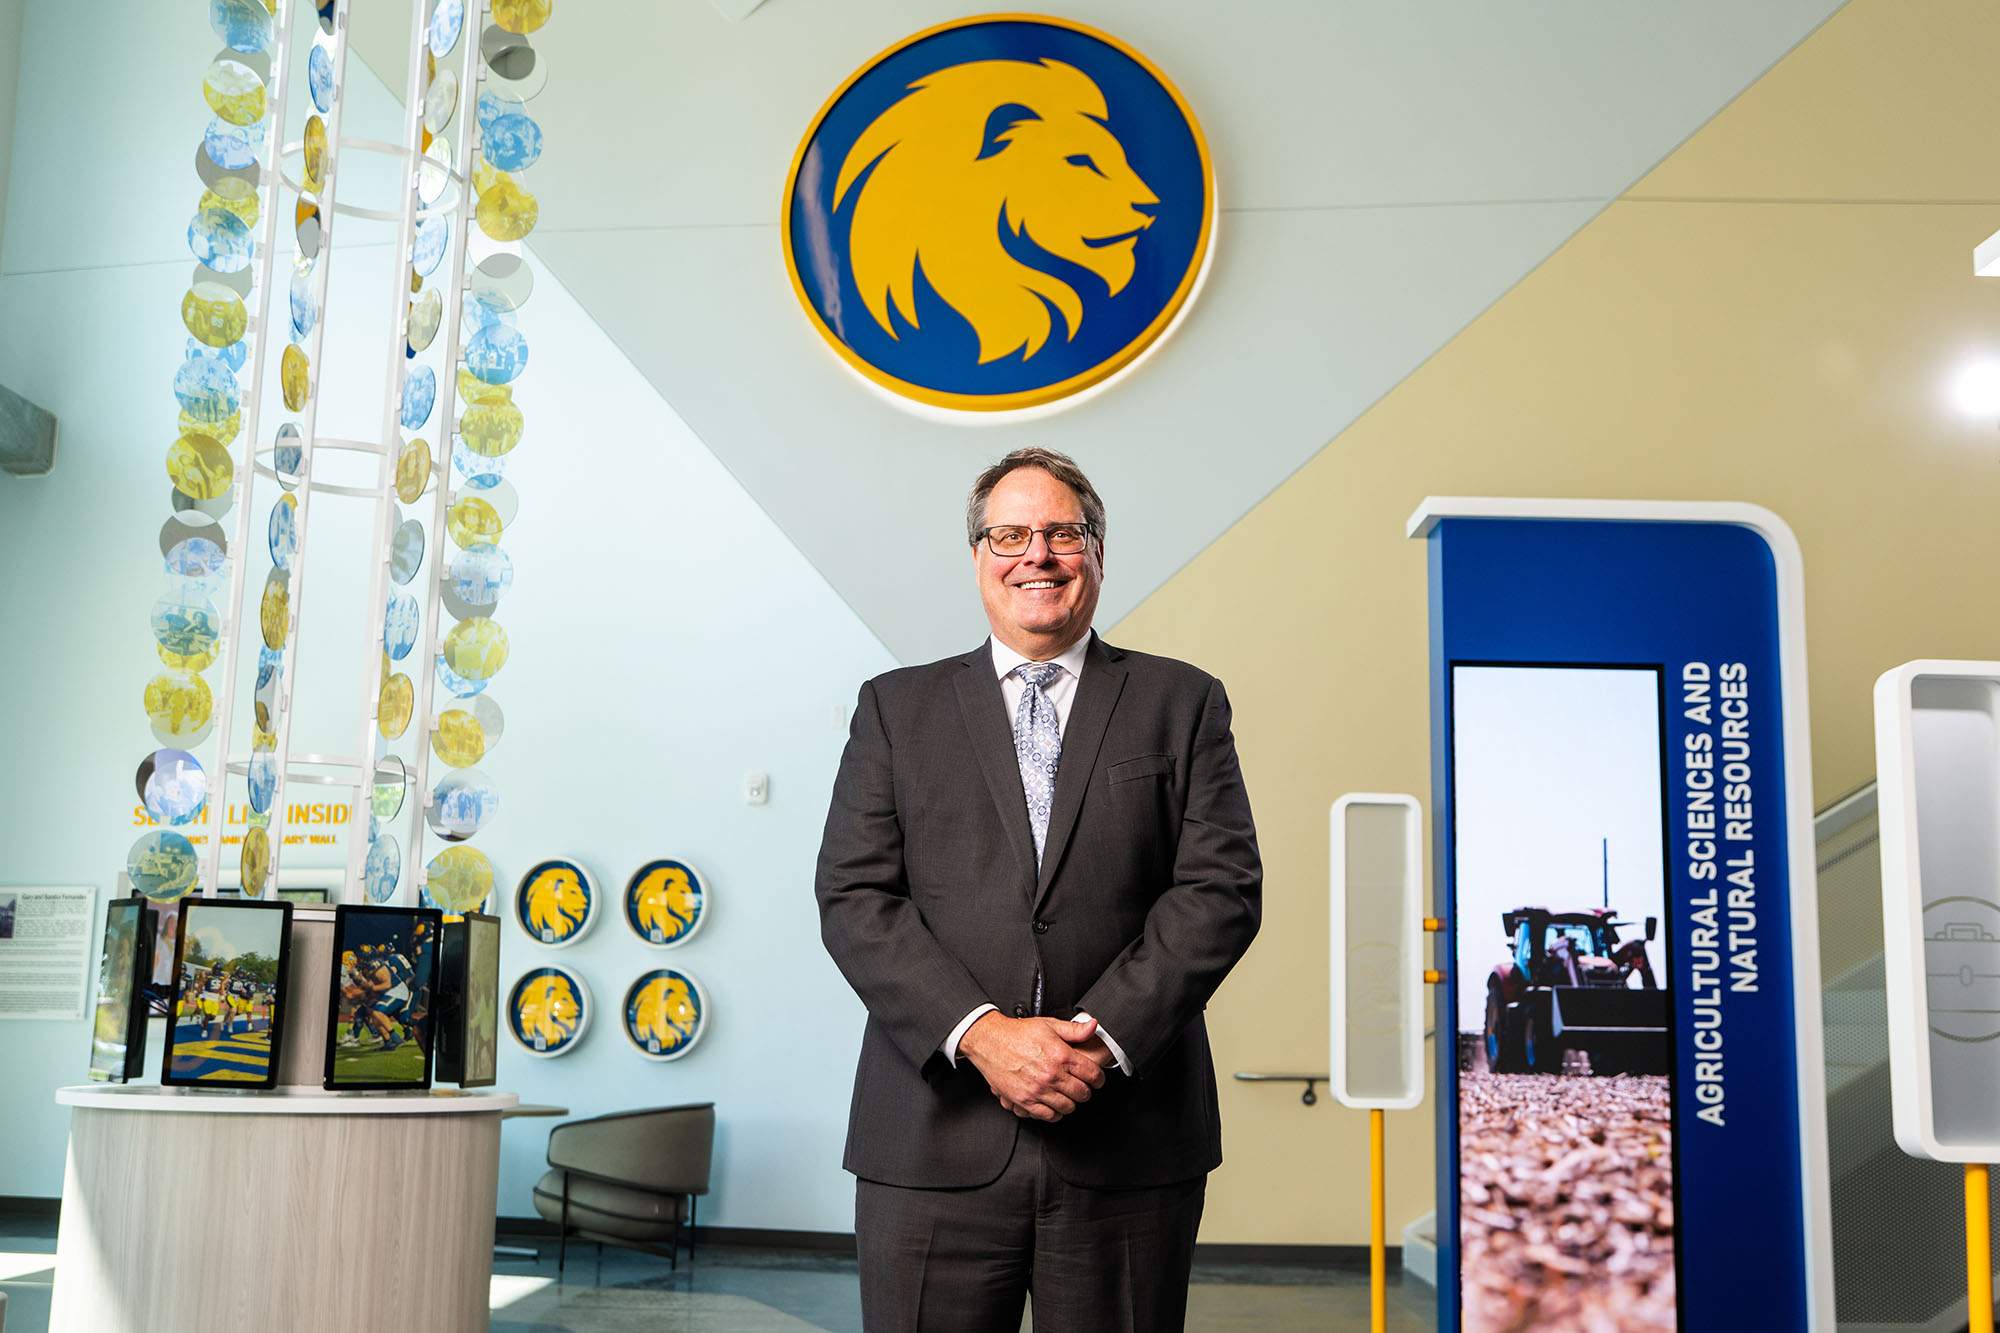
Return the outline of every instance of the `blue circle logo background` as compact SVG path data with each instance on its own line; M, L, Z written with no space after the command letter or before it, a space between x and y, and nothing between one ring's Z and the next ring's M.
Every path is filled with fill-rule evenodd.
M1150 346L1186 302L1212 233L1213 194L1207 153L1197 126L1172 88L1138 58L1098 35L1048 19L974 20L922 34L877 60L834 97L801 145L786 203L785 249L799 295L823 333L857 370L894 391L922 402L961 408L1015 408L1058 399L1106 378ZM908 306L895 294L872 293L890 321L885 329L857 283L851 242L857 208L872 179L903 145L888 148L841 193L843 166L869 131L911 93L911 85L959 65L1016 60L1034 75L1053 61L1079 72L1101 93L1107 114L1100 121L1155 204L1135 192L1134 201L1151 220L1132 241L1132 277L1116 289L1098 269L1063 257L1036 243L1033 211L994 216L995 260L1011 260L1073 291L1082 311L1074 327L1038 282L1033 289L1048 308L1049 334L1038 349L1023 342L981 364L981 338L971 319L947 300L920 266L911 282ZM986 108L984 158L1014 146L995 137L1010 110L1041 121L1033 107L1009 103ZM1066 159L1069 170L1092 165L1081 153ZM1081 244L1097 249L1105 238L1084 236ZM958 141L970 146L967 127L957 125Z

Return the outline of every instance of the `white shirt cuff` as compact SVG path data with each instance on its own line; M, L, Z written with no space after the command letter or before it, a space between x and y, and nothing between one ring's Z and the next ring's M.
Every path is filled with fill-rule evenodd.
M1128 1077L1133 1076L1133 1071L1126 1055L1122 1048L1105 1028L1100 1025L1095 1034L1102 1039L1114 1057L1120 1070ZM1087 1019L1095 1021L1087 1012L1079 1011L1073 1021L1081 1021Z
M987 1003L979 1006L968 1013L953 1029L939 1048L953 1067L958 1065L958 1046L964 1035L974 1023L986 1013L995 1011L998 1007L993 1004Z

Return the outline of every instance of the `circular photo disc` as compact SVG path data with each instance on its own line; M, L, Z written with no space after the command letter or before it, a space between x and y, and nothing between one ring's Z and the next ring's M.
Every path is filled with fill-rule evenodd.
M331 113L335 90L332 55L329 47L316 40L311 49L308 59L308 85L313 104L321 114Z
M416 598L411 594L399 592L391 595L385 611L383 647L391 659L400 661L410 653L416 641L420 626L420 613Z
M501 315L486 323L472 337L463 353L465 366L481 381L490 384L510 384L525 370L529 359L528 343L518 330L502 320L511 319L511 315ZM484 310L483 306L473 303L473 308Z
M374 839L366 857L364 875L364 891L367 902L378 905L390 902L394 895L400 871L401 852L397 839L390 833L382 832Z
M281 357L280 378L283 401L288 410L295 412L303 411L310 389L309 361L305 351L297 343L290 343L285 348Z
M261 825L247 827L239 851L239 869L242 892L248 898L261 898L268 883L272 857L268 828Z
M281 570L290 570L297 548L297 500L293 494L283 494L273 503L268 524L268 544L273 563Z
M526 972L511 988L507 1000L506 1023L515 1040L530 1054L546 1057L563 1055L574 1049L587 1032L592 1010L591 994L580 976L565 968L545 965Z
M444 663L454 674L467 680L484 682L490 680L506 663L509 647L506 631L488 616L459 621L446 636L440 653Z
M491 608L510 589L513 576L511 558L495 544L476 544L462 550L448 562L445 587L470 607Z
M706 988L690 973L674 968L659 968L640 975L627 990L622 1013L625 1034L643 1056L662 1061L677 1059L690 1053L705 1033L710 1012Z
M496 23L486 29L481 40L481 51L490 75L489 84L522 101L532 100L545 89L548 78L548 68L524 34L510 32Z
M284 570L274 568L267 577L259 608L259 625L265 647L280 649L284 646L290 614L288 580Z
M525 427L522 411L511 402L472 403L465 406L460 425L462 442L469 451L483 458L499 458L512 451L520 442Z
M169 448L167 455L167 470L176 490L198 501L218 498L228 493L234 484L234 463L226 448L210 436L196 431L180 436Z
M426 42L433 57L442 57L448 54L458 42L463 25L464 11L463 0L439 0L433 11L426 32Z
M281 710L283 671L281 654L276 654L277 660L259 662L253 690L253 716L258 731L271 732L276 730L275 720Z
M490 309L504 312L517 310L525 304L532 292L534 284L533 271L520 255L508 253L495 253L481 261L470 276L469 294L473 300Z
M543 150L543 135L537 123L525 114L518 112L507 112L482 121L483 138L482 149L484 159L496 168L510 173L527 169L537 162Z
M198 858L193 844L184 835L164 830L142 833L129 850L126 870L134 888L147 899L158 902L177 900L195 889L198 872Z
M428 864L426 891L441 910L454 914L477 910L491 895L493 887L493 868L489 859L478 848L455 846L440 851Z
M407 345L411 355L427 350L434 340L442 321L443 305L441 292L434 287L418 294L410 303Z
M417 226L412 260L414 271L419 275L428 277L435 272L447 251L450 232L449 216L439 213L423 220Z
M203 93L212 110L223 119L236 125L248 125L261 120L265 114L267 102L264 79L251 66L232 58L218 58L208 67L203 80Z
M378 759L371 796L371 816L377 819L392 819L400 812L406 798L409 782L407 767L398 756L389 755Z
M410 676L397 672L382 684L377 721L378 731L383 738L391 740L400 738L408 728L414 711L414 686Z
M275 436L272 458L272 468L282 488L288 491L294 490L303 478L304 456L300 427L295 423L287 422L280 427Z
M274 798L278 777L278 772L275 751L268 745L253 745L247 773L248 800L252 810L260 814L268 812Z
M204 426L222 422L237 414L241 405L241 390L235 372L220 358L201 356L183 361L176 371L173 390L184 414L195 423Z
M309 117L304 128L302 138L303 162L303 184L306 191L316 194L322 190L327 166L329 142L325 123L318 114Z
M148 681L143 693L144 705L150 723L157 732L178 738L195 736L206 729L213 715L213 696L210 686L200 674L189 671L162 670Z
M181 311L184 323L191 335L208 347L222 349L241 342L247 329L247 310L241 296L233 289L218 283L198 282L190 287L182 302Z
M425 532L421 520L412 518L404 521L397 527L392 537L390 571L392 579L399 585L408 585L422 566L425 544Z
M266 123L262 121L249 125L234 125L218 116L211 119L204 132L203 152L222 172L241 172L256 164L264 142Z
M640 939L657 947L669 947L687 943L705 922L708 892L705 877L684 861L658 858L641 866L629 879L624 902L627 924Z
M302 340L310 334L317 321L317 308L313 292L313 266L309 263L295 267L289 283L288 298L291 330L294 340Z
M152 754L141 767L141 789L143 802L149 814L161 824L177 826L189 823L198 818L205 807L207 794L207 778L202 766L193 755L178 749L160 749Z
M183 659L210 657L220 637L222 621L219 609L201 592L186 586L168 592L155 602L150 625L162 651Z
M487 749L483 731L476 716L469 709L453 708L439 714L431 738L433 752L442 763L454 768L466 768L480 761Z
M504 528L504 520L486 497L476 494L461 494L447 512L447 530L455 544L462 548L497 543Z
M441 135L452 120L458 102L458 80L456 74L446 69L432 81L424 97L423 120L425 129L434 135Z
M481 231L491 239L499 241L518 240L531 233L538 221L538 203L535 197L503 174L502 178L497 180L479 196L474 216Z
M414 438L403 445L398 458L396 480L396 493L399 501L407 505L415 503L427 490L431 475L432 457L428 443L423 438Z
M452 181L453 153L449 139L436 138L425 152L419 163L418 192L421 204L428 208L436 204Z
M230 50L247 53L262 52L270 43L273 30L273 15L260 0L210 0L209 11L211 28Z
M533 941L547 946L564 947L575 943L586 935L598 917L598 893L591 877L576 860L554 859L537 863L522 877L515 896L515 912L517 922Z
M497 790L487 776L477 769L463 769L445 774L433 788L432 801L427 817L431 829L446 841L461 841L472 836L492 818L499 805Z
M405 429L414 431L422 428L430 418L435 404L437 390L435 370L425 364L410 369L404 383L401 401L401 422Z

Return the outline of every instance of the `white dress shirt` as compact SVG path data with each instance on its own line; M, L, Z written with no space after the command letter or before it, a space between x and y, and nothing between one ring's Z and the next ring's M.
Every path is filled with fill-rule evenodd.
M1087 635L1061 654L1050 660L1063 669L1043 689L1056 711L1059 735L1065 730L1080 679L1091 636ZM1015 672L1018 667L1033 660L1005 646L996 637L989 640L994 668L1000 684L1011 729L1027 685ZM974 1008L957 1024L939 1048L956 1068L959 1043L967 1030L984 1014L997 1009L996 1005L989 1003ZM1100 1027L1097 1031L1116 1060L1120 1069L1129 1076L1132 1072L1125 1053L1107 1031ZM1075 1015L1078 1020L1091 1018L1086 1012Z

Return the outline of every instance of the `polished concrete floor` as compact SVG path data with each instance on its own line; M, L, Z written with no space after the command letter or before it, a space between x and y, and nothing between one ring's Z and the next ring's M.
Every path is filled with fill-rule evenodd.
M502 1242L537 1249L537 1259L497 1259L492 1286L492 1333L830 1333L860 1333L857 1279L852 1258L794 1250L705 1246L691 1263L684 1255L677 1272L650 1256L584 1244L571 1247L566 1271L559 1281L553 1240L502 1236ZM1341 1333L1369 1328L1366 1272L1255 1264L1198 1264L1190 1297L1190 1330ZM53 1219L0 1218L0 1289L7 1297L4 1333L46 1333L53 1268L55 1225ZM1432 1289L1392 1272L1388 1303L1392 1333L1427 1333L1437 1327Z

